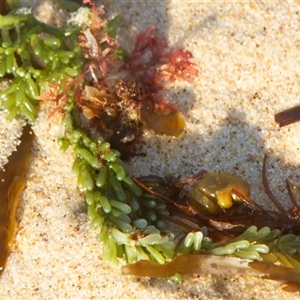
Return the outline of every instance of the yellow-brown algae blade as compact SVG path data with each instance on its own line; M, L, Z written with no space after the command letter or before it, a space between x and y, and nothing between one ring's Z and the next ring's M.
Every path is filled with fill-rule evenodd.
M142 260L134 264L126 265L122 267L122 274L127 275L131 275L143 277L171 277L177 274L183 275L194 274L217 274L236 275L236 274L259 277L260 273L248 267L249 260L241 259L236 257L228 256L202 255L188 254L177 256L177 257L169 263L162 265L155 264L149 261Z
M30 125L25 125L21 138L21 142L16 151L13 152L8 161L3 171L0 171L0 277L4 270L7 259L10 253L14 240L17 225L16 216L16 210L19 201L19 197L25 186L26 182L26 177L29 167L31 155L31 148L34 137Z
M184 115L179 111L174 110L176 111L172 111L167 114L159 114L155 112L147 112L143 111L142 113L143 117L143 120L148 128L153 130L158 134L164 134L168 136L180 137L183 134L186 123Z
M254 261L249 263L249 266L254 269L260 272L269 276L270 278L278 280L283 280L289 282L293 282L300 283L300 271L289 267L278 265L276 265L272 263L261 261Z
M298 292L296 293L300 293L300 283L296 282L289 282L283 286L282 289L285 291L294 293Z

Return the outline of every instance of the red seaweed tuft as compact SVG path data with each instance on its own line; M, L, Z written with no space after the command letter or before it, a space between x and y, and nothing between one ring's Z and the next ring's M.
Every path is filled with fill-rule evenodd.
M84 3L90 5L92 10L90 18L91 22L81 30L78 39L84 61L83 73L78 77L64 83L68 88L64 91L74 91L76 107L79 113L84 128L102 135L114 147L122 153L124 159L126 149L132 149L134 145L141 137L143 128L152 129L155 133L178 137L184 132L185 118L182 112L173 105L167 102L160 92L168 88L168 83L177 80L191 81L198 73L196 65L192 61L192 55L189 51L168 49L167 41L155 33L155 28L151 27L140 33L136 37L135 47L130 55L126 55L114 38L117 26L122 20L117 17L109 21L101 18L104 11L102 6L98 7L90 0L85 0ZM60 107L64 96L58 93L55 101Z
M137 35L135 47L127 62L125 63L124 68L151 92L156 92L162 89L165 89L168 81L174 81L178 79L181 80L190 81L198 75L198 70L195 64L191 61L192 55L190 52L182 50L167 50L167 44L165 40L159 36L155 34L155 27L151 27Z

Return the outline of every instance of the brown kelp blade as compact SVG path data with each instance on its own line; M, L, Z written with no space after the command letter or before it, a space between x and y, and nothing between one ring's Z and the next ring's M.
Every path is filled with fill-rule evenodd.
M17 223L15 218L16 214L16 209L19 201L19 197L25 186L26 182L26 175L29 169L31 154L31 148L34 137L30 125L26 125L24 128L20 144L17 149L9 158L4 170L0 172L0 275L4 272L7 259L14 241Z
M202 255L192 254L185 254L176 257L175 259L170 262L163 265L156 264L145 260L138 261L137 263L126 265L122 267L122 274L127 275L131 275L143 277L171 277L177 274L183 275L194 274L218 274L235 275L237 274L251 276L260 276L261 273L253 269L248 267L249 260L239 258L231 256Z
M296 107L291 108L281 112L275 114L275 122L279 124L280 127L286 126L293 123L300 121L300 106L296 106Z

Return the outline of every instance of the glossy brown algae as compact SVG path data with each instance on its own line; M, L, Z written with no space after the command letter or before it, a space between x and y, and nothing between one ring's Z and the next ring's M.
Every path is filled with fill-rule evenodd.
M34 137L30 125L25 125L21 138L21 142L17 149L9 158L8 162L5 166L4 170L0 172L0 277L4 270L7 259L11 250L14 240L17 225L16 216L16 210L19 201L19 197L25 186L26 182L26 175L29 168L31 153L31 147Z
M291 108L280 112L276 114L275 115L275 122L279 124L280 127L286 126L296 122L300 121L300 106L296 106L296 107Z

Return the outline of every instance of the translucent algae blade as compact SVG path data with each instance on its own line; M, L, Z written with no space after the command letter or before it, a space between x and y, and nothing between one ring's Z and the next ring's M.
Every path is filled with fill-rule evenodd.
M18 205L19 197L25 186L26 182L26 177L29 167L31 155L31 147L34 137L30 125L25 125L21 139L21 142L16 151L12 153L7 164L5 165L5 169L0 172L0 275L4 272L7 259L14 241L17 223L15 218L17 205Z
M252 276L260 276L259 272L248 267L249 260L242 259L230 256L222 257L224 256L206 255L185 254L176 257L175 259L168 263L163 265L155 264L149 261L141 260L136 263L123 266L121 271L125 275L129 275L151 277L171 277L179 273L180 275L197 274L221 274L234 275L238 274Z

